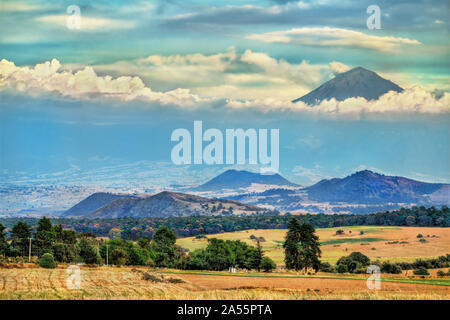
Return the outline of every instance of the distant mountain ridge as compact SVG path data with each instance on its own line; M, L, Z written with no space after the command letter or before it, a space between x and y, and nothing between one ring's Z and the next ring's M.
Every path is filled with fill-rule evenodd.
M389 202L398 203L419 203L432 202L438 200L432 195L443 188L448 189L448 184L422 182L402 177L394 176L388 176L376 173L369 170L363 170L341 179L337 178L327 180L323 180L305 189L308 193L308 198L318 201L326 201L356 203L385 203Z
M278 174L265 175L258 173L251 172L243 170L242 171L236 170L231 169L224 172L219 175L194 189L196 190L203 191L212 191L217 190L232 189L245 188L249 187L253 184L262 184L280 186L299 186L296 184L291 182Z
M294 211L317 213L366 213L396 209L400 207L411 205L450 205L450 185L441 183L427 183L403 177L383 175L369 170L363 170L342 178L324 179L309 187L273 188L260 193L244 193L219 199L212 199L184 193L165 191L149 196L128 196L103 193L96 193L88 197L67 211L64 216L68 217L99 218L144 217L176 217L202 215L206 216L215 215L247 215L271 213L272 210L296 212ZM247 185L248 181L241 177L251 177L250 181L259 181L259 175L244 171L229 170L205 184L208 189ZM277 182L287 186L289 181L280 176L275 177L274 186ZM237 184L233 184L232 178L237 175L240 179Z
M319 104L322 100L329 100L333 98L338 101L342 101L348 98L355 97L362 97L368 100L373 100L377 99L381 96L390 91L400 92L404 90L396 84L388 80L381 77L376 73L361 67L356 67L346 72L340 73L333 78L307 94L299 98L292 101L294 103L301 101L309 105Z
M126 198L135 198L132 196L115 194L111 193L99 192L91 195L86 198L69 209L64 213L64 216L69 216L73 217L82 216L102 207L103 206L119 198L125 197Z
M401 207L414 205L435 206L450 205L450 185L441 183L428 183L402 177L382 175L368 170L363 170L343 178L325 179L311 186L304 188L287 189L277 188L258 193L248 193L230 197L231 199L245 203L266 207L271 207L280 211L320 213L353 213L360 214L397 209Z
M225 199L211 199L193 195L175 192L165 191L146 197L124 197L120 196L115 199L96 209L82 215L76 216L90 219L99 218L143 217L177 217L197 215L231 215L236 214L243 215L260 214L267 213L268 210L251 205L240 203L236 201Z

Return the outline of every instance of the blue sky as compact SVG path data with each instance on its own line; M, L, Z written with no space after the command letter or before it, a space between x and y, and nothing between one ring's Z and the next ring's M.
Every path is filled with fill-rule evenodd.
M106 167L125 177L130 164L147 163L143 168L134 170L132 179L139 183L139 171L160 166L162 173L153 183L189 183L204 181L225 168L221 167L192 166L181 172L170 164L170 133L177 128L191 129L194 120L202 120L206 128L280 128L280 171L288 179L306 185L328 177L343 176L359 169L368 168L382 173L405 176L427 181L450 182L449 153L450 72L447 1L201 1L36 1L3 1L0 5L0 78L1 148L0 169L4 182L39 181L43 183L83 183L87 172L95 181L95 173ZM389 94L374 102L355 99L342 102L331 101L312 108L291 102L339 73L359 65L374 71L405 88L403 94ZM376 3L381 9L381 30L368 30L366 7ZM81 29L68 29L66 8L74 3L81 9ZM50 174L55 180L45 180Z

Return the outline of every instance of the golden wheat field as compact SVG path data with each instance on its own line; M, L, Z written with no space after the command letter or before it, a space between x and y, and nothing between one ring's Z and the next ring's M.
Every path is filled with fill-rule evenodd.
M108 300L113 299L159 299L192 300L200 299L213 300L246 299L250 300L267 299L424 299L450 299L450 285L435 285L389 282L381 282L381 290L368 290L365 278L357 279L333 278L297 277L292 273L290 277L275 275L254 274L250 275L240 274L228 275L221 273L198 274L172 270L148 270L144 268L116 267L81 268L81 284L80 289L68 290L66 283L68 276L65 268L61 266L55 269L29 268L22 268L0 269L0 299L83 299L87 300L96 299ZM143 276L145 272L151 275L153 280L145 280Z
M401 227L353 226L351 227L329 228L317 229L316 232L320 239L321 243L322 256L321 260L334 264L341 257L357 251L366 255L372 260L388 261L395 262L406 261L410 262L418 258L432 258L450 253L450 228L412 227ZM273 259L279 266L283 264L284 255L282 246L287 230L283 229L268 230L259 229L209 235L208 238L217 238L227 240L240 240L252 245L256 244L255 240L250 239L250 236L263 237L265 241L261 243L266 255ZM206 247L207 239L197 239L193 237L177 239L177 244L189 250ZM417 234L422 234L425 242L418 241ZM341 235L336 235L336 231L341 229L345 232Z

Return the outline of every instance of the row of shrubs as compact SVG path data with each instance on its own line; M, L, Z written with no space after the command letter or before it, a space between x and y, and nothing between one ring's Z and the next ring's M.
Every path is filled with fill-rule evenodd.
M334 266L328 263L322 263L320 270L324 272L351 273L366 273L368 265L377 265L380 269L381 273L397 274L401 274L403 270L414 270L413 273L417 275L429 275L427 269L433 269L450 267L450 254L432 259L418 259L411 263L407 262L393 263L390 262L370 261L370 258L359 252L353 252L348 256L341 257ZM449 274L438 272L438 275L445 276Z

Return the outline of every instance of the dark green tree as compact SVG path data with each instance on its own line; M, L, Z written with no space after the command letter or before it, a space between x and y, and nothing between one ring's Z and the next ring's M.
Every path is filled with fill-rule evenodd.
M42 255L42 256L39 260L39 265L44 268L49 268L51 269L55 268L57 264L56 263L52 254L50 253L46 253Z
M207 266L209 270L224 270L228 268L233 265L232 256L232 251L225 241L220 239L213 238L208 240L208 245L205 251L205 257Z
M175 245L176 241L176 237L174 233L166 227L158 229L153 237L152 248L155 252L154 262L157 267L177 267L181 263L183 259L184 253L179 246Z
M133 246L127 250L128 254L127 263L127 265L145 265L146 260L144 255L140 249L134 246Z
M259 272L261 268L262 258L263 260L264 253L262 249L261 244L259 239L257 239L257 244L256 251L254 255L254 257L252 261L252 267L255 269Z
M113 249L110 255L110 262L115 265L119 265L118 266L126 264L127 260L128 260L127 253L124 249L120 248L115 248L117 249Z
M293 269L297 270L301 269L299 258L300 252L300 232L301 230L299 222L296 218L292 217L290 221L289 220L288 231L283 246L285 253L285 257L284 261L287 269Z
M261 261L261 263L260 268L263 269L264 272L270 272L277 267L274 261L268 257L263 257Z
M53 228L51 221L47 217L42 217L38 222L37 231L35 235L35 241L33 251L36 255L40 257L45 253L53 253L53 246L56 240L56 233Z
M353 252L348 256L344 256L339 259L336 264L337 266L341 265L345 265L347 270L347 272L353 272L364 267L367 267L370 263L370 259L366 256L363 254L359 252Z
M83 261L87 264L96 264L98 261L98 257L96 248L94 247L88 239L84 238L80 239L80 240L78 244L79 250L79 255Z
M319 259L321 255L321 252L319 238L315 233L314 227L311 224L305 223L300 226L300 253L299 257L300 265L306 272L308 268L313 268L317 272L320 268L321 263Z
M12 227L11 236L12 255L17 256L27 256L29 248L29 238L31 238L31 230L29 225L20 221Z
M3 224L0 223L0 255L2 256L6 256L8 252L9 246L9 245L6 239L6 233L4 232L5 228L3 225Z
M56 261L60 262L67 263L75 261L77 253L75 247L75 246L60 242L53 244L53 255Z
M207 270L208 268L206 261L206 259L205 250L201 249L197 249L191 252L190 251L187 261L186 268L190 270Z

